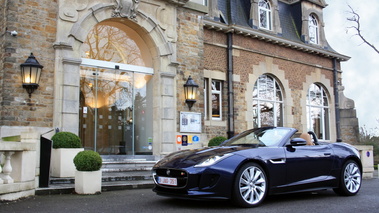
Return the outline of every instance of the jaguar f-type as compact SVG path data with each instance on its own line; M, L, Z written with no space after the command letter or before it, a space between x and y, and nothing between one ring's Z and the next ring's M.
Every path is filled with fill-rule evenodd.
M356 195L360 191L362 176L362 167L358 151L351 145L340 142L322 142L318 140L313 132L297 133L297 129L282 127L266 127L248 130L224 142L219 146L178 151L168 155L156 163L152 170L155 184L153 191L159 195L179 198L200 199L230 199L236 204L243 207L254 207L260 205L267 195L333 189L337 194L347 196Z

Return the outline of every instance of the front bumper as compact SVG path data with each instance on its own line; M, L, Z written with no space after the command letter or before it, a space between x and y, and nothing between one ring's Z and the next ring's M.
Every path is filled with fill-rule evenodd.
M229 199L231 191L231 186L230 186L233 181L229 181L231 176L227 174L222 174L218 171L207 168L200 168L193 168L187 169L159 168L153 168L153 176L155 184L153 191L160 195L164 196L181 198L194 199ZM163 178L172 178L177 180L176 185L168 185L164 183L162 184L160 180L158 179Z

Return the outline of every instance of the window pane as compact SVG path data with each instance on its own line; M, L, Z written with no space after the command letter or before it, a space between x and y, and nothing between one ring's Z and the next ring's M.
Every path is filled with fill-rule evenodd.
M220 94L213 94L212 97L212 117L220 118L221 114L220 107Z
M135 39L139 37L137 32L123 24L115 23L103 22L96 25L89 33L82 47L82 58L87 58L127 64L150 67L152 66L152 62L149 49L143 41L142 39Z
M317 44L318 44L318 33L319 35L318 30L319 30L318 27L318 23L316 18L312 15L310 15L309 18L309 39L310 43Z
M281 127L282 125L283 127L283 123L282 114L283 104L281 103L276 103L276 122L275 126Z
M267 28L267 15L266 11L262 10L260 10L260 26L263 28Z
M260 0L258 4L260 8L270 9L270 6L268 2L266 1L268 0Z
M258 81L257 81L254 86L253 91L253 97L254 99L258 98Z
M276 99L274 100L278 101L282 101L283 100L282 93L278 84L276 84Z
M209 118L211 118L214 120L222 120L222 81L207 79L206 77L204 86L206 91L206 96L211 98L211 100L207 98L204 103L205 103L206 116L208 114L209 114Z
M268 102L264 102L260 104L261 126L274 126L274 107L272 103Z
M259 108L258 107L258 102L257 100L253 100L253 128L258 128L259 126L259 114L261 113L258 113Z
M324 123L325 127L324 126L325 135L324 133L325 137L324 139L330 139L329 122L326 121L329 121L329 110L328 108L324 108L324 117L325 125Z

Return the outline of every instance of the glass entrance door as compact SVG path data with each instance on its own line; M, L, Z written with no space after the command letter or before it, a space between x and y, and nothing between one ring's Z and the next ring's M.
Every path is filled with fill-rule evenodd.
M79 133L82 140L83 146L86 149L94 150L103 155L113 155L118 154L125 155L152 154L153 133L152 114L152 84L150 80L152 76L147 74L123 71L116 69L112 69L82 66L80 76L80 129Z

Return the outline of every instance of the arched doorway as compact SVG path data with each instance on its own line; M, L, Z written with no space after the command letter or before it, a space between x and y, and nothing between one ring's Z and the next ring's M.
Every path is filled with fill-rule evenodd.
M111 19L97 24L89 33L82 47L82 63L80 67L80 104L79 111L80 123L79 134L85 148L94 150L104 155L123 154L129 155L144 154L152 154L153 140L153 105L152 58L146 43L133 29L115 19Z

